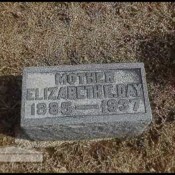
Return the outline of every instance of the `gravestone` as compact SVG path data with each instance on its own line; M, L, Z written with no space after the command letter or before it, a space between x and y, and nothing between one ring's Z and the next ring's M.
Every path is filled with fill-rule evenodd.
M70 66L66 65L54 67L26 67L23 72L22 93L21 121L20 125L23 133L27 135L29 139L34 140L46 141L53 140L77 140L103 138L119 138L136 136L142 133L152 121L152 116L148 96L145 73L144 64L142 63L120 63L118 64L93 64Z

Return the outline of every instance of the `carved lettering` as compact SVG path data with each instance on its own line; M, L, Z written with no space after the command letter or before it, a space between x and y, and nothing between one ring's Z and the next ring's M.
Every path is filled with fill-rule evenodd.
M118 87L118 97L126 97L126 85L122 84L119 84Z
M26 100L32 101L34 102L30 102L30 108L26 110L29 111L34 118L37 115L44 115L48 117L53 115L57 117L65 115L72 115L77 116L86 115L90 111L90 115L113 114L133 113L142 112L146 109L144 109L145 101L144 103L142 84L138 81L131 82L124 78L118 83L117 75L121 75L120 73L118 74L113 70L99 70L98 67L95 71L81 70L78 72L70 70L66 71L53 73L53 80L47 82L46 80L40 85L36 89L36 85L32 88L26 89ZM46 86L41 87L45 82ZM51 77L49 74L49 78ZM85 114L85 110L87 111Z
M95 85L94 88L94 98L102 98L102 85Z
M56 100L57 97L56 97L55 93L57 89L57 87L52 87L48 88L48 90L50 93L48 97L48 100Z
M29 100L34 100L35 99L34 96L35 89L28 89L25 91L27 91L26 95L26 99Z
M78 86L77 89L77 98L80 99L85 99L85 93L84 95L85 91L85 86ZM83 95L82 93L83 91Z
M130 85L130 83L127 87L127 97L135 97L136 96L136 92L133 86L134 85Z
M44 88L44 100L47 100L48 96L48 88Z
M40 97L39 94L39 88L36 88L35 91L35 100L43 100L43 97Z
M66 74L62 74L62 76L60 73L56 73L55 76L55 84L57 85L62 84L66 84L67 82L67 75Z
M136 90L137 96L140 97L142 92L142 85L140 84L135 84L133 85Z
M114 72L105 72L105 79L106 81L104 82L109 83L114 83Z
M64 99L67 99L67 88L65 87L60 87L60 90L59 88L57 99L62 99L60 98Z
M96 77L94 72L87 72L86 75L86 80L87 84L97 83L96 82Z
M88 99L93 98L93 86L88 85L88 86L85 87L85 88L87 92L87 97Z
M72 73L68 75L68 79L67 80L70 85L76 84L75 83L77 80L77 76L74 74Z
M99 83L104 83L104 73L102 72L96 72L96 82Z
M79 84L84 84L85 82L85 73L77 73L77 75L79 79Z
M110 84L109 85L105 85L103 86L104 90L105 99L106 98L113 98L112 89L113 86Z
M75 100L76 98L76 87L74 86L69 86L68 89L68 99Z

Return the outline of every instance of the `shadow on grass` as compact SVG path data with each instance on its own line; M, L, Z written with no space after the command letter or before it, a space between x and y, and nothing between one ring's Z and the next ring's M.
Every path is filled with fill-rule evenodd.
M14 76L8 75L10 76L1 76L0 79L0 134L3 134L9 136L15 137L15 129L16 127L19 128L20 118L21 99L21 93L22 77L20 76Z
M148 89L152 92L149 92L149 96L153 114L156 124L161 124L162 122L162 117L166 118L166 122L171 122L175 120L173 116L175 113L174 109L170 109L164 108L164 102L166 99L165 100L161 102L161 106L159 106L155 103L155 99L162 95L166 96L167 94L172 92L165 92L165 90L168 86L173 92L173 88L175 91L175 33L167 34L163 33L165 34L146 36L138 38L139 44L138 42L137 49L137 59L139 62L143 62L145 65L146 74L147 82L155 87L154 89L149 89L149 86ZM155 108L159 108L161 107L160 111L161 110L164 110L165 112L169 110L171 112L167 112L167 115L165 116L154 115ZM173 95L172 98L174 98Z
M141 40L138 45L137 50L137 57L139 61L144 62L147 75L147 81L153 82L153 83L161 85L164 87L168 82L173 81L174 76L175 72L175 33L171 33L173 34L166 34L151 36L146 37L142 37Z

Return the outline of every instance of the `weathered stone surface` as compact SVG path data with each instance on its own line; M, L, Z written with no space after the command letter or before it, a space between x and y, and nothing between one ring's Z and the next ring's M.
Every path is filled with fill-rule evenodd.
M152 119L151 109L149 102L146 81L145 72L143 63L121 63L117 64L95 64L71 66L43 67L29 67L24 69L23 74L22 97L21 120L21 127L24 133L32 140L78 140L83 139L106 138L118 137L118 138L135 136L141 134L150 123Z
M34 149L32 150L22 148L13 146L9 146L11 147L0 147L0 162L42 162L43 160L43 156L42 152L35 151Z

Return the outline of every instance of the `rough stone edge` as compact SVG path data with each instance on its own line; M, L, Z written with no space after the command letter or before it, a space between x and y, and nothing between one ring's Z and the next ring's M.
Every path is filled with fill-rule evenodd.
M66 143L71 143L69 144L77 142L82 143L88 142L89 143L101 141L113 140L115 138L101 138L97 139L83 140L71 140L57 141L59 140L55 141L31 141L26 138L21 138L19 132L17 135L16 133L15 140L15 144L21 147L22 148L44 148L51 147L60 146Z

